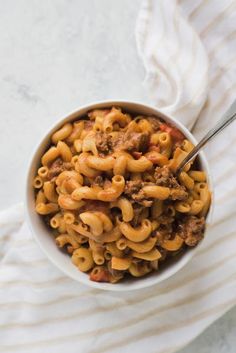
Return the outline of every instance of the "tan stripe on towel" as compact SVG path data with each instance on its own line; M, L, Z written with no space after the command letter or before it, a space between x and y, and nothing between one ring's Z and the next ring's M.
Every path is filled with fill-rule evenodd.
M165 325L158 328L148 329L144 329L143 332L138 335L136 333L124 340L123 336L120 340L114 342L114 341L110 343L106 346L99 350L96 350L96 353L103 353L115 346L122 347L131 343L132 343L132 339L139 341L145 338L150 337L154 335L158 335L182 328L188 325L199 321L212 315L215 315L228 308L236 303L236 298L234 298L218 305L213 308L208 309L199 313L200 314L195 315L189 319L184 320L181 322ZM35 347L51 345L68 341L76 341L80 340L84 338L88 338L92 337L90 332L85 333L81 334L77 333L75 334L62 337L59 337L48 340L20 344L8 345L3 346L5 352L6 352L21 348L28 349ZM101 329L95 331L93 335L97 335L101 334ZM126 326L122 326L123 329ZM109 326L109 332L111 329ZM137 324L137 318L136 321Z
M189 14L188 18L191 22L195 16L201 11L203 10L204 6L208 4L210 2L207 0L202 0L194 10Z
M18 306L19 304L27 306L37 307L52 306L50 305L60 304L68 300L69 301L78 298L78 297L77 293L76 295L71 295L58 298L51 301L43 302L39 303L27 302L16 302L0 303L0 306L1 310L6 309L6 310L11 309ZM207 247L197 252L197 255L201 255L207 252L212 250L215 247L224 243L230 239L230 240L236 236L236 229L235 231L225 234L222 237L212 241ZM90 291L86 292L83 292L83 293L79 295L79 297L83 297L89 295ZM109 306L105 307L109 309Z
M180 280L182 281L177 284L167 286L164 288L160 288L157 292L146 295L139 295L126 301L126 306L137 304L153 298L157 295L162 295L169 292L180 288L188 284L194 280L201 277L204 272L204 277L205 275L222 266L222 264L226 263L236 257L236 252L215 263L210 266L207 266L205 270L202 269L196 273L186 277L186 278ZM68 321L75 318L79 316L82 317L82 316L91 315L96 312L96 313L101 312L108 312L117 308L117 304L108 305L97 309L92 308L86 309L73 314L58 317L50 318L34 322L20 323L19 322L0 325L3 329L23 328L42 325L63 321ZM122 328L126 323L122 321L121 326ZM94 332L90 334L97 334ZM114 326L111 327L114 329ZM130 326L130 320L129 323Z
M30 286L38 288L45 288L49 287L53 285L64 283L71 281L70 277L62 276L60 277L54 278L46 281L36 282L34 282L26 280L12 280L4 281L3 283L3 279L1 279L0 286L0 288L4 288L5 287L21 285Z
M212 165L220 160L223 156L231 147L235 142L236 144L236 140L234 141L235 140L231 141L233 140L228 140L226 141L227 145L223 145L221 149L216 152L216 154L209 158L208 159Z
M217 42L216 46L211 49L208 53L208 56L211 60L214 55L215 55L216 51L220 51L218 50L223 48L221 47L224 47L226 43L230 41L235 38L236 34L236 32L234 29L233 31L228 33L223 37L221 39L219 42Z
M193 316L182 321L178 321L178 323L168 324L158 328L153 328L145 329L137 335L136 333L126 339L122 338L114 342L110 343L101 349L96 351L96 353L105 353L111 349L115 346L119 346L121 348L128 345L134 341L137 342L143 340L141 339L149 338L153 336L157 336L161 334L166 333L180 329L204 319L209 316L216 315L228 308L232 307L236 302L236 298L235 298L211 308L203 311ZM92 353L91 351L87 353Z
M229 12L235 9L236 9L235 2L234 0L226 7L226 8L215 17L214 18L200 33L200 36L203 37L211 30L217 25L224 19L229 15Z
M231 97L231 96L235 95L235 92L233 91L236 87L236 83L233 84L227 89L221 97L217 104L210 109L210 114L215 114L213 113L222 109L222 107L225 107L226 103ZM210 130L209 129L209 121L204 120L202 125L201 122L200 122L199 126L198 124L194 130L195 133L202 131ZM203 111L202 112L203 114Z
M43 266L50 264L49 260L47 258L43 258L43 259L34 260L30 261L24 261L19 263L18 261L9 261L2 263L2 265L7 266L18 266L29 267L29 266L33 268ZM35 244L36 246L36 243Z
M223 182L225 183L226 179L232 176L233 174L235 177L236 173L236 166L234 165L233 165L228 169L226 170L221 174L217 176L219 177L215 177L214 180L215 185L219 185L222 181Z
M221 237L216 240L214 239L208 246L203 249L199 250L197 253L197 255L202 255L210 251L215 248L215 247L223 244L227 242L226 241L234 239L236 236L236 230L233 231L227 234L223 234Z
M232 200L236 195L236 191L234 187L234 185L232 185L232 189L231 189L224 193L221 197L217 198L216 199L217 203L221 205L222 205L229 200Z

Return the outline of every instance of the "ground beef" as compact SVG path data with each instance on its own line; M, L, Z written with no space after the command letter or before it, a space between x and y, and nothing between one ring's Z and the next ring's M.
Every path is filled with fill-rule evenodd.
M96 147L97 147L99 153L103 155L105 155L109 154L113 152L113 145L112 136L109 135L105 133L97 133L95 136Z
M98 176L94 179L93 185L100 186L98 187L103 187L104 185L104 180L102 176L100 175Z
M171 216L163 214L161 215L157 218L158 223L165 225L171 224L174 220L174 217L169 217Z
M182 141L180 140L176 142L175 142L174 146L174 150L178 149L176 148L181 148L182 146Z
M204 217L199 218L195 216L187 216L180 220L179 222L177 230L178 234L184 239L185 243L189 246L195 246L202 240L205 226L205 221Z
M132 224L134 227L138 225L139 223L140 214L141 214L144 208L145 207L139 204L135 203L133 206L134 214L134 216L132 220Z
M164 167L156 167L154 175L155 183L157 185L163 186L171 188L178 188L179 184L176 177L173 175L167 166L162 166Z
M48 179L51 180L55 177L57 176L62 172L66 170L71 170L72 168L72 167L71 163L65 162L59 157L52 163L49 169L48 175Z
M179 187L174 189L171 189L170 192L170 197L173 201L178 200L183 200L183 201L187 199L188 198L188 194L184 186L179 185Z
M136 180L132 181L126 181L124 193L131 198L132 194L137 193L141 190L143 186L143 182L140 180Z
M126 132L119 132L116 136L112 137L113 150L118 151L126 151L132 154L132 153L137 152L146 152L148 148L149 144L149 134L147 133L141 133L128 131Z
M87 132L87 130L92 130L94 123L93 121L88 120L84 120L84 128Z
M157 185L158 185L171 188L171 194L170 196L172 200L186 200L188 196L188 194L185 187L179 184L179 183L177 179L169 169L167 165L162 167L156 167L154 175L155 183Z
M127 151L130 152L146 152L148 148L149 144L149 135L148 133L128 132L124 134L124 141L122 148Z
M136 193L131 195L132 200L134 201L142 204L143 200L144 202L145 196L145 195L142 189L140 191Z
M163 242L165 240L167 240L171 238L173 231L171 222L167 224L161 224L157 230L155 231L154 236L156 237L157 241L157 243L156 244L160 246Z
M81 213L89 211L96 211L106 213L108 213L109 210L107 206L107 203L102 201L96 200L86 200L86 201L85 205L80 208L79 213Z
M146 198L142 188L144 185L144 183L140 180L136 180L134 181L126 181L126 183L124 193L127 197L127 198L131 200L131 202L134 202L140 205L146 207L150 207L152 204L153 202L154 201Z
M126 151L130 153L138 152L142 153L147 151L149 144L149 133L142 133L134 132L126 131L128 132L118 131L114 136L104 133L96 133L95 138L96 144L99 154L103 156L111 153L114 151Z
M158 250L161 254L161 259L160 257L159 261L163 262L166 258L168 254L168 251L160 247L159 246Z
M123 278L124 274L124 271L118 270L113 269L111 265L111 261L108 261L107 263L107 267L109 272L114 278L118 279L121 278L119 279Z
M150 122L152 126L154 131L158 131L161 124L162 124L160 120L158 118L152 117L147 117L146 119Z

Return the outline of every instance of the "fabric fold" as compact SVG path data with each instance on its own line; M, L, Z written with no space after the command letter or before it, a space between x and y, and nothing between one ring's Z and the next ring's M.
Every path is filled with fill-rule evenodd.
M172 0L161 0L157 1L144 1L141 8L136 28L136 38L139 55L143 61L146 72L145 83L150 95L153 99L154 104L166 114L173 115L182 122L189 128L193 126L206 100L208 91L208 60L205 49L198 35L192 27L183 16L177 2Z

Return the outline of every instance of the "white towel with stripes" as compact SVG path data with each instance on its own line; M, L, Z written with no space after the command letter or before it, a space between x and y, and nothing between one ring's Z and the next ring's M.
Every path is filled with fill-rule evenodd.
M88 288L66 277L50 263L35 243L25 223L21 204L0 213L0 352L39 353L43 352L56 353L67 351L71 353L108 353L129 352L168 353L175 352L189 342L236 303L236 224L235 161L236 155L235 124L226 130L208 147L206 152L211 168L215 184L215 209L213 223L208 234L191 263L172 278L159 285L136 292L120 293L112 293ZM224 0L178 0L145 0L142 5L137 23L136 36L139 54L142 59L147 73L145 83L156 106L175 116L189 127L194 127L193 132L198 138L217 122L236 96L236 60L235 45L236 1Z

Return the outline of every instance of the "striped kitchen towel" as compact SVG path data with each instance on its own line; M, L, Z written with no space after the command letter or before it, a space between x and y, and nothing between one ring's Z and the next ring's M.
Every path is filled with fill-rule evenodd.
M24 220L22 205L18 205L0 214L0 352L37 353L58 353L66 351L73 353L108 353L129 352L168 353L175 352L189 342L236 303L236 270L235 266L236 250L236 202L234 185L236 165L235 123L220 135L206 150L215 184L215 209L213 223L205 240L190 264L173 277L159 285L134 292L114 293L88 288L66 277L50 263L35 243ZM198 139L217 122L236 96L236 60L235 45L236 1L220 0L195 0L144 0L137 22L136 35L139 54L143 61L147 73L145 83L155 104L165 112L175 116L193 130Z

